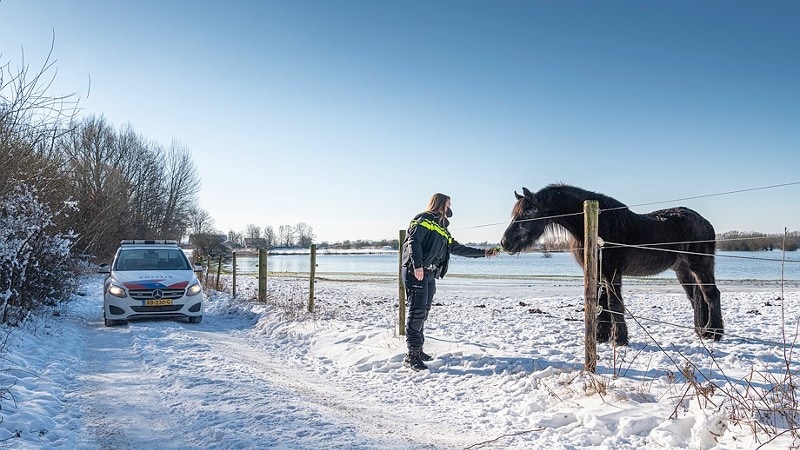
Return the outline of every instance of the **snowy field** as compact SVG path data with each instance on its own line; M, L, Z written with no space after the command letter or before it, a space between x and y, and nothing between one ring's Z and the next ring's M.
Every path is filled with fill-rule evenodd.
M2 360L0 446L22 448L140 449L144 448L419 449L703 449L796 448L800 441L790 429L798 421L796 392L797 348L800 288L787 288L783 300L778 286L721 285L726 336L718 343L699 341L691 328L691 308L676 284L625 286L631 345L616 349L601 343L597 375L583 373L582 286L541 281L534 285L505 285L460 278L441 280L426 331L426 350L435 355L428 371L414 372L401 366L405 344L398 332L396 281L377 277L366 282L317 280L316 313L307 313L308 280L271 277L267 305L251 301L255 278L241 277L238 301L224 293L210 292L204 321L198 325L175 321L143 321L106 329L102 323L100 276L85 277L80 294L45 317L10 330Z

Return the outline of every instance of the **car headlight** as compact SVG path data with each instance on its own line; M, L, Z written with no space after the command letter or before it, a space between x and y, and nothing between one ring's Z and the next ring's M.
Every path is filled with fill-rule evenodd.
M196 282L190 286L187 290L187 294L188 296L192 296L202 292L202 288L199 282Z
M109 293L114 296L121 298L125 298L127 296L126 292L123 288L119 286L114 284L110 284L108 288L108 293Z

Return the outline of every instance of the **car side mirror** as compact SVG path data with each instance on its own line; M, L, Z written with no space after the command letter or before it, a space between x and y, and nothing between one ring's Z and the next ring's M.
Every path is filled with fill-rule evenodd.
M99 274L110 274L111 270L109 265L105 263L104 263L99 266L98 271Z
M200 273L204 272L204 268L202 265L196 264L195 263L193 271L196 273Z

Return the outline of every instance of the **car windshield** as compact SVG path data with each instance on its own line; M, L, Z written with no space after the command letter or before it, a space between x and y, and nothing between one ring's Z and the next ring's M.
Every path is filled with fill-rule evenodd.
M188 261L183 253L181 249L158 248L160 249L148 249L136 248L134 249L122 249L117 256L114 269L118 271L161 270L191 270Z

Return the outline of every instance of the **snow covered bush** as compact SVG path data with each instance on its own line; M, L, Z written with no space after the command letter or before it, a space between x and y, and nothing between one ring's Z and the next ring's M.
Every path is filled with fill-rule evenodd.
M63 235L54 223L54 218L63 211L53 212L50 207L39 199L34 188L25 184L12 188L6 195L0 194L0 323L17 324L31 311L45 304L53 304L68 297L67 293L72 289L75 281L74 275L70 269L70 249L71 235ZM71 206L65 205L65 209Z

